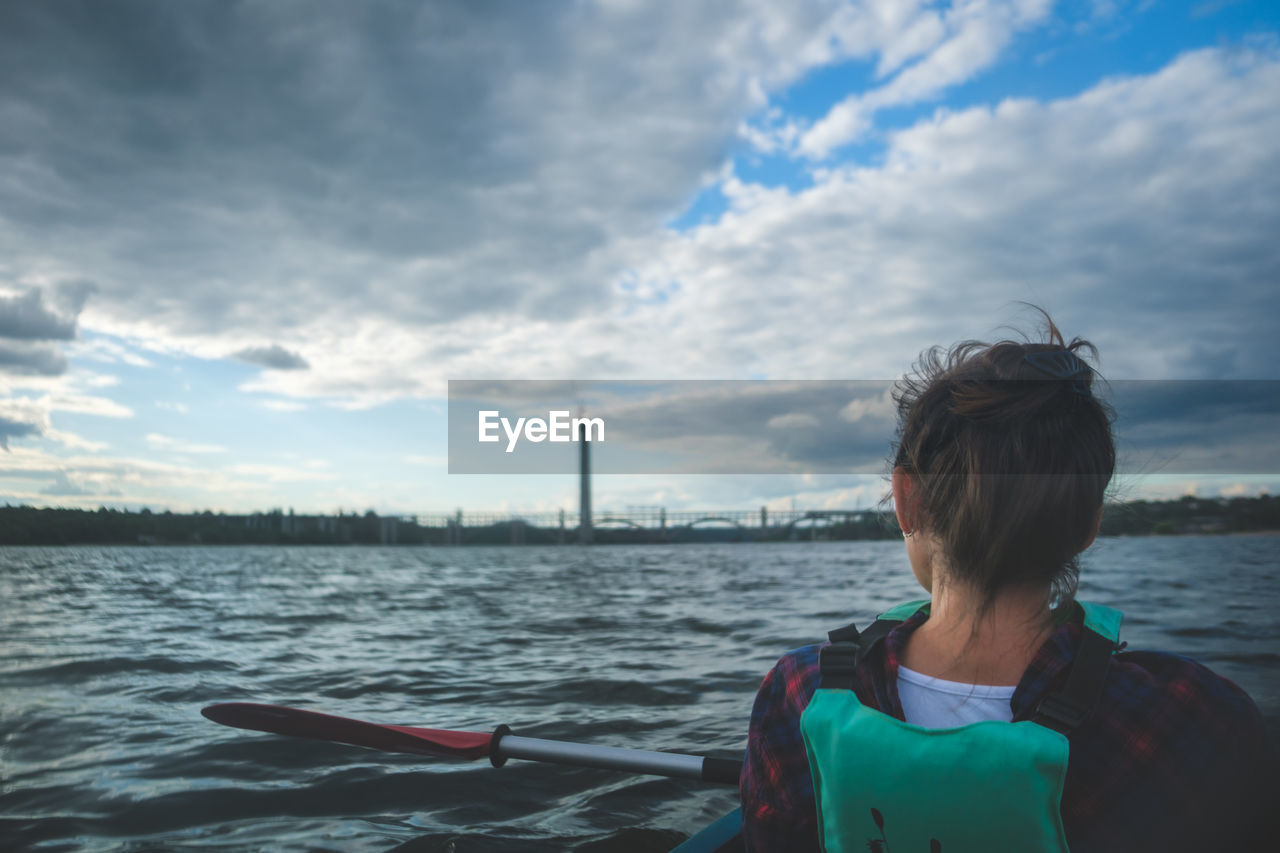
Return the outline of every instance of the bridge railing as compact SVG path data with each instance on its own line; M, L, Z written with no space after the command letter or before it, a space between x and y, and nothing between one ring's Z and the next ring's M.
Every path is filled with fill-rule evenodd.
M592 513L592 525L617 524L636 528L657 530L693 526L702 523L720 522L747 528L784 528L804 522L819 523L835 523L860 522L878 512L869 509L749 510L673 510L631 507L625 510L600 510ZM577 512L556 511L548 512L457 511L453 513L425 513L400 517L401 521L429 528L466 527L490 527L498 525L524 524L532 527L574 529L578 527Z

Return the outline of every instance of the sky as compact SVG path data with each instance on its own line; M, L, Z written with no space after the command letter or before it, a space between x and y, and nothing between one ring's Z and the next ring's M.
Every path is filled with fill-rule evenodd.
M886 380L902 375L926 347L1035 329L1029 302L1099 348L1099 373L1110 380L1280 380L1280 6L1272 2L910 2L431 2L48 2L0 4L0 500L13 504L186 510L410 513L576 508L574 476L448 474L448 380ZM596 507L870 507L884 495L882 477L800 472L768 475L611 475L596 478ZM1205 472L1158 467L1120 483L1125 497L1276 492L1280 471Z

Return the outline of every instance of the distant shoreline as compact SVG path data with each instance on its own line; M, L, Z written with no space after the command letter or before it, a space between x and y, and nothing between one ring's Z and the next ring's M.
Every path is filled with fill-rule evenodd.
M114 541L51 543L22 543L0 542L0 548L78 548L82 547L163 548L231 548L242 547L343 548L380 547L437 549L444 548L500 547L577 548L582 546L574 542L553 545L541 544L530 545L495 542L456 545L352 542L341 543L323 542L189 542L160 540L151 542L126 542ZM711 544L761 545L896 541L896 538L858 539L805 538L791 540L709 539L698 541L597 541L588 547L645 546L664 546L677 547ZM1188 531L1165 533L1126 533L1100 534L1097 539L1132 538L1169 539L1187 537L1251 538L1280 537L1280 529L1241 531Z
M279 509L247 514L130 510L1 506L0 511L0 545L344 545L435 546L564 546L578 544L581 535L576 513L480 513L419 516L379 516L376 512L303 515ZM631 517L625 512L596 512L586 530L587 540L600 545L643 544L686 544L711 542L866 541L898 539L901 534L894 514L883 509L833 510L672 510L642 507ZM1186 497L1169 501L1134 500L1105 506L1099 537L1206 535L1280 536L1280 501L1268 495L1253 497L1217 498Z

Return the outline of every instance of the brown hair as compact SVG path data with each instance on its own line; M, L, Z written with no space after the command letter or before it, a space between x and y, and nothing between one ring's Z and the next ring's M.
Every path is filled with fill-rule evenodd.
M1000 591L1015 587L1048 585L1060 603L1074 596L1079 571L1078 556L1090 540L1115 464L1112 409L1092 394L1095 371L1078 358L1082 351L1096 362L1097 352L1091 343L1074 337L1068 344L1048 314L1041 310L1046 326L1043 343L962 341L946 352L937 346L922 354L913 371L896 384L893 396L898 416L894 463L916 479L912 506L917 525L939 540L950 579L973 585L982 595L985 610Z

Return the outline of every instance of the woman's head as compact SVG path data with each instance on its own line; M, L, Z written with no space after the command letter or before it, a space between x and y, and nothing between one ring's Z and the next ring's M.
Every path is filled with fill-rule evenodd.
M914 371L899 382L893 393L899 416L893 467L899 515L934 544L934 582L969 584L987 605L1003 592L1048 587L1060 596L1074 595L1079 555L1093 539L1106 489L1115 468L1112 409L1092 394L1095 372L1079 357L1082 352L1096 359L1096 349L1084 339L1066 342L1047 314L1044 341L963 342L946 351L936 347L923 354Z

